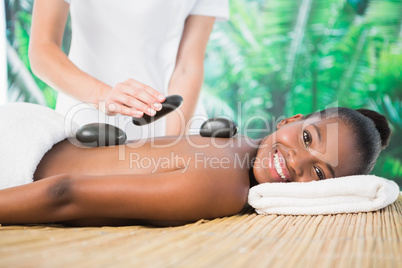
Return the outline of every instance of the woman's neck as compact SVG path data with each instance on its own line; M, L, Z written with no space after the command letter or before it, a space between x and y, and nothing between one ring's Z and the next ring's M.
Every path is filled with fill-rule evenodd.
M256 144L256 149L253 153L250 163L249 176L250 188L258 184L258 183L255 178L253 170L254 163L258 150L259 147L263 139L256 139L258 140L254 140L255 146Z

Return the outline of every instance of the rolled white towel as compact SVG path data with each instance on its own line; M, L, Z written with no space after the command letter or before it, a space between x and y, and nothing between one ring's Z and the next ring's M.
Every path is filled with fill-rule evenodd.
M29 183L33 181L33 176L37 166L46 152L55 144L70 136L72 132L66 134L65 121L64 116L47 107L42 106L35 104L18 102L20 103L11 103L0 106L0 116L1 120L0 137L0 189L2 189Z
M383 208L392 203L398 198L399 192L399 186L393 181L373 175L354 175L320 181L314 181L302 183L295 182L289 183L265 183L254 186L249 190L248 203L255 209L258 214L308 215L348 213L352 213L374 211Z

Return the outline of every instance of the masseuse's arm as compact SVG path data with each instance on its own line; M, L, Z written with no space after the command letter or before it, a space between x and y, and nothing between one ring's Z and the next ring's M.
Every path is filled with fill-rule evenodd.
M154 89L132 79L129 79L112 87L85 73L72 63L61 49L61 45L65 26L69 11L69 4L62 0L35 0L34 4L29 51L29 56L33 72L42 80L54 88L84 102L88 102L94 104L96 108L101 101L106 103L106 113L110 115L118 113L136 117L140 117L145 113L151 116L151 112L147 108L161 109L154 106L155 103L159 103L164 100L164 96Z
M214 24L215 18L211 17L194 15L190 15L186 21L177 57L175 69L170 82L168 92L169 95L177 94L182 96L184 100L183 104L180 109L182 114L174 112L167 116L167 135L179 135L182 128L186 126L188 131L188 122L193 114L198 100L200 91L203 83L204 73L204 60L206 47ZM184 125L182 125L182 116L184 119Z
M113 218L118 219L141 219L161 221L192 221L204 218L212 218L234 214L240 211L246 202L248 190L243 178L239 176L239 172L233 169L206 169L201 171L194 168L185 172L181 170L156 174L140 175L116 175L96 176L60 175L42 179L33 183L6 189L0 191L0 223L8 224L41 223L66 221L80 219Z

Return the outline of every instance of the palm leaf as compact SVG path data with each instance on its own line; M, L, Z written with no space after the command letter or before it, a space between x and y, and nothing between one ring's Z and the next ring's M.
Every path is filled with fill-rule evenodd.
M8 74L9 72L9 82L8 101L17 101L30 102L37 103L42 105L46 105L46 101L41 91L33 79L32 75L21 60L19 56L12 46L7 42Z

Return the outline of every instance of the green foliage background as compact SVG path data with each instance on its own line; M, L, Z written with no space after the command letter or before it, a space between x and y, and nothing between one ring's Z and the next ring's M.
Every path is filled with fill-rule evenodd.
M392 179L402 187L402 0L230 0L231 21L216 24L208 46L205 64L205 81L203 96L210 116L225 114L237 121L243 133L256 138L261 137L274 130L275 122L284 117L299 113L307 114L330 106L346 106L352 108L368 108L376 110L386 115L391 124L393 135L389 147L382 153L372 173ZM9 87L9 99L39 103L54 107L56 92L32 74L27 56L31 18L32 0L5 0L7 20ZM68 51L70 37L68 28L64 40L64 50Z

